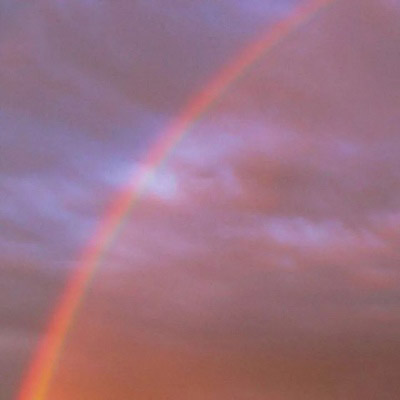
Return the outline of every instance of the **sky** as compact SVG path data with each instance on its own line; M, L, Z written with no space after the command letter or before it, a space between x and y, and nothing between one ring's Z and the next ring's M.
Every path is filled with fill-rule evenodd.
M196 123L160 167L101 262L65 344L48 396L49 400L357 400L392 400L400 396L400 135L400 0L335 0L252 65ZM301 0L0 0L0 400L13 400L59 298L81 254L119 189L125 185L168 125L213 76L265 30L289 16Z

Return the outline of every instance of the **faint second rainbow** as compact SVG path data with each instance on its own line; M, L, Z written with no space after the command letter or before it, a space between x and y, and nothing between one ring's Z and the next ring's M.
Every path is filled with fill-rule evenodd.
M160 137L148 153L141 168L132 177L129 183L120 190L108 211L101 221L92 239L85 249L64 291L52 317L44 337L29 367L18 394L15 400L46 400L51 380L62 352L68 333L72 326L80 305L83 300L103 256L110 247L125 221L131 209L135 205L157 169L165 160L176 145L199 119L229 87L233 83L245 73L247 69L281 41L313 17L318 11L334 2L334 0L311 0L303 4L298 8L287 18L279 22L265 32L254 42L246 48L229 64L225 67L184 107L182 111L169 127Z

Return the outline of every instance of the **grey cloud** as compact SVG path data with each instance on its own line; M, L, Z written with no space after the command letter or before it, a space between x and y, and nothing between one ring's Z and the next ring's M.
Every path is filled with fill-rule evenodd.
M339 1L281 44L255 66L202 118L159 169L147 192L126 220L122 231L103 259L71 332L51 389L50 398L61 400L96 398L233 399L392 399L398 395L399 347L399 261L398 162L399 142L396 135L398 67L397 44L397 15L375 1ZM27 23L19 32L11 21L0 44L2 103L1 209L1 328L0 335L1 371L8 380L0 393L9 399L17 389L18 381L83 245L118 187L186 97L253 35L262 20L252 12L261 5L269 22L281 12L277 3L206 2L201 4L169 0L170 10L160 9L160 2L40 2L35 6L15 11L14 18Z

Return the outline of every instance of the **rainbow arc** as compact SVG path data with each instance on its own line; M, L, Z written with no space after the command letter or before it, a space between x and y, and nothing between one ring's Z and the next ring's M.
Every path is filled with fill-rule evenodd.
M114 200L98 226L90 242L86 245L70 279L65 288L50 320L49 325L23 380L16 400L46 400L55 370L62 354L69 332L72 328L80 307L105 254L121 230L131 210L137 203L157 170L190 129L235 82L256 62L291 34L310 20L320 11L335 1L333 0L310 0L301 5L293 13L264 32L238 55L234 60L223 68L201 91L191 99L171 124L159 137L146 156L142 168L132 176L130 180L115 196Z

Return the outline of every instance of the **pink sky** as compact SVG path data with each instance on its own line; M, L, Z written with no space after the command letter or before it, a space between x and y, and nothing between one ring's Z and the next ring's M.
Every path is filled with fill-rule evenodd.
M158 173L104 260L72 330L51 388L49 400L233 400L392 400L399 397L400 365L400 138L398 131L400 124L400 0L337 0L258 62L212 108L177 147ZM123 185L169 121L177 115L189 97L260 32L289 15L300 1L290 0L101 0L39 0L34 2L2 0L0 6L0 400L13 400L34 350L76 260L118 188Z

